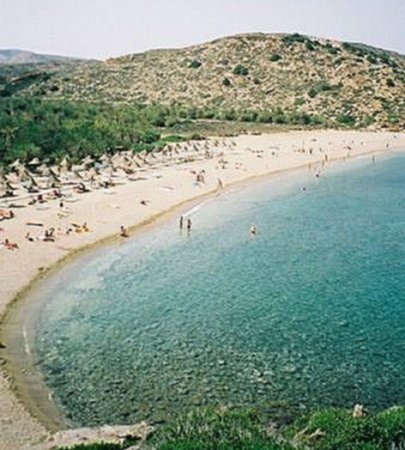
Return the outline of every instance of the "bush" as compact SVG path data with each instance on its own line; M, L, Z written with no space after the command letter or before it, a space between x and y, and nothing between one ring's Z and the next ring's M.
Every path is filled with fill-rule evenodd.
M329 43L326 43L324 46L325 50L332 55L337 55L339 53L340 49L336 47L335 47Z
M294 102L296 106L301 106L306 103L306 100L302 97L297 97Z
M158 450L235 450L239 449L254 450L292 450L292 446L279 444L266 433L266 424L262 415L253 410L234 410L223 408L219 409L201 409L190 414L173 424L159 429L151 440L151 444Z
M85 444L67 448L65 447L57 449L59 450L124 450L122 449L126 448L119 444L98 443L100 444L93 444L87 445Z
M308 91L308 96L311 98L313 98L317 96L318 92L316 89L312 88Z
M226 77L225 77L222 82L223 86L228 87L230 87L232 84L230 80Z
M315 49L314 45L310 42L312 41L307 40L305 43L305 45L307 49L307 50L312 51L316 50Z
M239 118L239 120L246 122L254 122L257 120L258 114L256 111L251 111L247 110L249 111L244 111L240 113Z
M394 87L395 85L394 80L393 82L392 78L387 78L386 81L386 85L389 87Z
M270 61L272 62L276 62L281 60L282 58L282 56L280 54L274 53L270 56Z
M194 60L193 59L189 65L190 68L197 69L202 66L202 62L199 61L195 59Z
M282 41L284 44L289 45L296 43L304 43L309 39L304 36L298 33L293 33L295 34L290 34L283 36Z
M347 114L341 114L343 115L339 115L336 119L336 122L340 125L351 127L355 125L356 123L356 119L354 116Z
M247 76L249 73L249 69L244 66L240 64L234 68L233 73L236 75L243 76Z
M272 123L273 121L273 117L271 112L269 111L262 111L258 113L257 118L257 122L264 123Z

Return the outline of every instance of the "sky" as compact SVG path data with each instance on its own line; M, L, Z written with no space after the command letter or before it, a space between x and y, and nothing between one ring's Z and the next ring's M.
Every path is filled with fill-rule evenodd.
M200 43L220 37L247 32L293 32L354 42L360 42L405 53L405 0L0 0L0 48L24 49L42 53L101 59L157 48L176 48Z

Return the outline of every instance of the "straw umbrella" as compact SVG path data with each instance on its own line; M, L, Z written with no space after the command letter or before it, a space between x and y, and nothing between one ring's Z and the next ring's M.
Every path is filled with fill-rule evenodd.
M59 167L60 173L66 173L71 169L71 165L67 157L65 156L61 162L60 161Z

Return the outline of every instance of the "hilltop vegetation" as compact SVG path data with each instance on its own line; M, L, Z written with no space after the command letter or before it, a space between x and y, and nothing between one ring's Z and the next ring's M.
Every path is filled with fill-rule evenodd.
M319 126L403 130L405 123L405 56L366 46L311 38L297 34L287 35L250 34L221 39L205 44L177 50L158 50L112 59L106 61L48 62L0 66L0 164L18 157L23 159L35 156L57 158L65 152L79 157L121 147L135 151L160 144L162 135L194 132L219 121L239 123L237 130L245 129L247 124L268 124L272 126Z

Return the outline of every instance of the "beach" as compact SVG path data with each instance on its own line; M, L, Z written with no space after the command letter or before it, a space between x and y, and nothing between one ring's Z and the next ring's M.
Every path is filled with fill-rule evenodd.
M384 132L324 131L303 132L295 131L268 135L245 135L219 142L214 139L207 141L210 148L219 147L219 152L213 152L212 157L146 169L134 180L105 189L98 189L88 193L75 195L61 207L57 199L41 204L12 209L16 217L1 222L0 242L5 239L18 244L18 249L10 250L4 247L0 247L0 316L4 315L12 301L31 283L60 261L103 240L107 243L110 238L116 241L125 239L119 236L121 225L128 229L130 234L159 216L186 202L208 195L221 192L225 189L248 180L278 172L303 167L315 176L323 176L324 166L335 160L349 160L364 155L376 154L375 158L378 163L378 153L387 153L405 149L405 134ZM12 384L5 370L0 377L0 450L12 448L25 448L47 438L49 432L27 412L10 388ZM43 227L53 227L55 231L55 242L44 242L37 239ZM72 224L87 225L79 232L64 233ZM202 179L196 180L198 174L203 174ZM33 241L25 238L28 232Z

